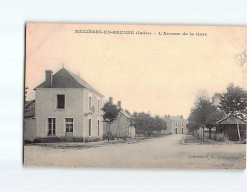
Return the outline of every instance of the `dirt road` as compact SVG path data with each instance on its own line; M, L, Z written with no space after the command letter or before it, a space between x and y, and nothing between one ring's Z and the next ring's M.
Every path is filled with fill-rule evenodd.
M185 135L169 135L167 136L161 137L134 143L109 144L92 147L75 149L67 148L55 148L33 145L28 145L24 146L24 164L27 166L51 166L74 167L104 167L125 168L123 167L132 168L163 168L200 169L245 169L246 149L246 145L242 144L205 145L184 145L180 143ZM71 143L76 145L78 143Z

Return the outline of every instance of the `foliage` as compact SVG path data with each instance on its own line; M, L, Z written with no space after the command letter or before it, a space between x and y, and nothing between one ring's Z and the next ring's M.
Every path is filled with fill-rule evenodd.
M203 96L199 97L198 97L195 103L194 109L193 107L191 110L191 111L189 118L188 117L189 123L188 127L192 129L196 129L196 127L205 127L206 125L213 124L215 120L215 118L217 118L219 114L216 106L211 102L210 101L208 97Z
M106 103L105 103L102 109L104 113L103 116L104 122L108 122L111 123L115 120L116 120L121 109L122 108L119 108L115 105L109 102L108 102Z
M150 113L146 113L142 112L138 113L135 112L133 115L133 124L135 128L138 133L144 133L148 135L152 135L154 130L159 131L167 129L166 122L158 116L152 117Z
M234 84L232 83L230 83L227 88L227 90L225 93L221 94L220 98L221 100L220 105L219 107L228 114L232 114L236 116L238 116L243 119L247 118L247 91L246 91L238 86L234 86Z
M212 131L210 130L218 124L216 122L224 116L224 114L223 112L218 110L216 106L210 101L207 95L201 95L203 96L198 96L193 109L192 107L191 112L188 119L189 122L187 126L190 132L191 131L197 131L201 126L203 129L203 142L204 140L204 133L205 127L209 128L209 138Z

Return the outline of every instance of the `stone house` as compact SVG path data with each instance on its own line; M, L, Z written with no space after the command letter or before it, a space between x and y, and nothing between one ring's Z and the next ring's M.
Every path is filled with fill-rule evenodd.
M54 140L79 141L102 140L103 133L102 104L103 95L101 94L79 76L71 72L64 68L62 68L55 74L50 70L46 70L45 75L45 81L35 88L35 137L39 139L48 140Z
M108 133L109 131L112 133L113 137L120 138L127 137L131 138L135 138L135 129L134 127L130 125L130 114L123 109L121 107L121 101L118 101L117 107L121 108L121 109L117 118L113 123L109 124L109 122L104 122L103 125L103 129L104 135L107 135L107 131ZM113 99L111 96L109 99L109 102L113 103Z
M186 119L184 119L182 115L180 116L176 116L164 115L166 116L162 119L166 122L167 126L167 129L168 133L177 134L186 134L187 132L186 124L188 123Z

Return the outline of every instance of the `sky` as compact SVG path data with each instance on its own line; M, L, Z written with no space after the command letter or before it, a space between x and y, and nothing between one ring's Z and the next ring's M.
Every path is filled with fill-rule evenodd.
M211 97L215 93L223 93L230 82L245 88L243 80L243 70L247 65L240 66L237 57L247 49L247 28L242 27L206 26L172 26L150 25L124 25L54 24L28 23L26 29L26 74L25 80L27 89L27 101L35 98L34 88L45 80L45 70L51 70L55 73L63 67L79 75L96 89L104 95L104 101L107 101L109 97L113 97L114 104L120 100L124 109L140 112L150 112L154 115L164 116L166 114L188 116L195 100L196 95L199 90L206 90ZM107 34L75 33L75 30L100 30L146 32L150 31L151 35L129 34ZM180 35L167 35L167 33L180 33ZM185 31L189 35L182 35ZM197 36L198 33L205 36ZM189 32L194 33L192 37Z

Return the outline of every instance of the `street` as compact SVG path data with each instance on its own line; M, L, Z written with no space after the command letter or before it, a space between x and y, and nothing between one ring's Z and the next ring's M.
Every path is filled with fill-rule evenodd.
M145 168L194 169L245 169L246 149L246 144L232 144L210 145L197 145L181 144L182 141L185 135L177 134L178 135L174 134L142 141L134 143L127 143L96 145L92 147L75 149L67 148L60 148L44 147L41 145L24 145L24 166L37 166L82 167L127 168ZM75 145L79 143L71 143ZM84 145L91 143L83 143Z

